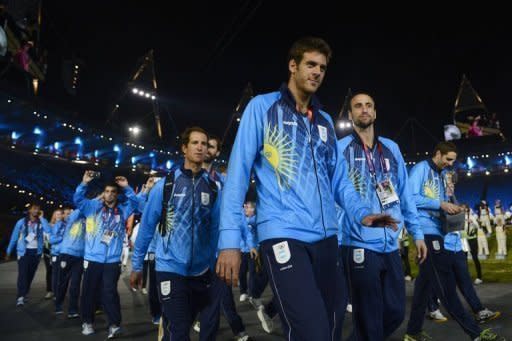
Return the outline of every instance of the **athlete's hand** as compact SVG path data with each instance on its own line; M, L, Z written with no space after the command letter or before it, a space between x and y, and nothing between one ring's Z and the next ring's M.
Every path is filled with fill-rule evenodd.
M383 226L385 227L390 228L394 231L398 231L398 225L399 221L387 214L372 214L363 218L362 223L364 225L370 227L378 227Z
M219 278L225 281L228 285L238 287L239 272L241 261L241 255L239 249L225 249L220 252L219 255L216 266L216 272Z
M258 257L259 256L258 251L256 248L251 248L250 253L251 259L256 260Z
M419 264L422 264L425 260L427 258L428 250L424 240L416 240L415 242L417 253L417 260Z
M130 277L130 285L132 289L138 289L142 288L142 272L140 271L132 271Z
M442 202L441 205L441 209L447 213L450 214L456 214L462 211L463 209L463 208L457 205L447 202Z
M124 188L128 186L128 180L123 176L117 176L115 179L116 184L122 188Z

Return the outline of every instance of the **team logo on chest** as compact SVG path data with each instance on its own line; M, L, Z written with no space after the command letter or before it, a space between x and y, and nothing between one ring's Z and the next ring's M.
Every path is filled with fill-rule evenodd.
M209 205L210 201L210 195L209 193L201 192L201 204L205 206L208 205Z
M318 129L320 138L324 143L327 142L328 135L326 126L318 125Z

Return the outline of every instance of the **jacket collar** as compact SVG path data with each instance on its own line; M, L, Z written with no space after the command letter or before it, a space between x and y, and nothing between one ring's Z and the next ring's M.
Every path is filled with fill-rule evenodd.
M295 112L297 112L296 107L296 102L291 92L286 83L283 83L280 88L279 91L281 94L281 98L289 105L293 108ZM316 95L312 95L310 101L309 108L316 114L322 107L321 103L320 103L318 98Z
M352 134L351 134L355 142L359 144L362 148L363 146L363 142L360 137L358 133L354 130L353 129ZM374 134L374 137L372 145L372 150L373 150L379 141L378 135L376 131ZM375 132L375 129L374 130Z
M437 173L441 175L442 169L440 170L432 160L430 157L428 160L427 158L427 162L432 170Z
M183 164L182 166L181 164L180 168L181 172L186 176L190 178L198 178L202 176L205 172L205 171L202 167L199 172L194 175L192 171L189 169L185 169Z

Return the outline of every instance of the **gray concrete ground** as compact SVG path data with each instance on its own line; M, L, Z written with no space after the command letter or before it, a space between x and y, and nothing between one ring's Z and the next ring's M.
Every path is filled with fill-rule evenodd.
M107 336L107 324L105 315L97 315L96 328L96 334L88 337L81 335L81 323L79 319L67 320L66 315L54 316L54 306L52 300L45 300L44 264L40 264L29 295L29 302L22 308L15 307L17 269L16 262L0 263L0 340L5 341L11 340L20 341L35 340L39 341L52 340L105 340ZM147 296L140 293L133 293L129 288L128 277L130 273L126 272L121 275L118 286L121 298L121 303L124 333L121 339L128 340L157 340L157 328L150 323L149 309L147 302ZM477 291L484 305L492 310L499 310L503 313L500 318L482 326L485 328L490 327L512 341L512 284L489 284L478 285ZM248 302L240 303L237 288L234 292L238 310L246 326L247 331L253 340L279 340L284 339L278 326L272 335L265 333L261 327L255 311ZM427 320L424 326L426 331L436 340L470 340L452 319L444 323L437 323ZM413 285L407 282L407 309L406 320L389 340L401 340L405 330L411 301ZM233 336L227 322L222 318L217 340L232 340ZM344 339L348 336L351 329L351 314L347 313L344 325ZM272 293L267 289L262 299L269 300ZM191 332L191 340L198 340L198 336L195 332ZM278 318L274 322L279 325Z

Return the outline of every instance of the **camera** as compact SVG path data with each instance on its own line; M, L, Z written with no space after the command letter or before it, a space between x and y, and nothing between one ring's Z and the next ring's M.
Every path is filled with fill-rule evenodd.
M97 171L90 171L89 174L92 178L100 178L101 176L101 172Z

